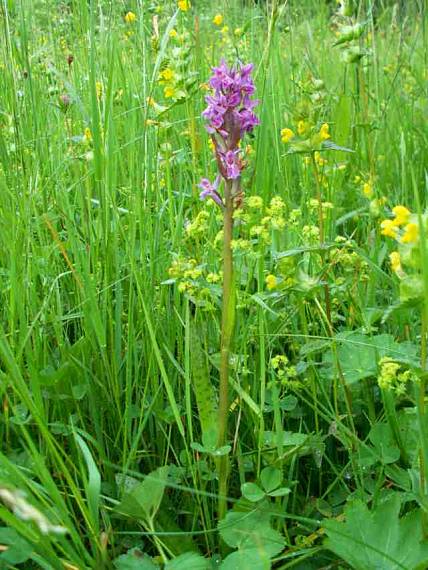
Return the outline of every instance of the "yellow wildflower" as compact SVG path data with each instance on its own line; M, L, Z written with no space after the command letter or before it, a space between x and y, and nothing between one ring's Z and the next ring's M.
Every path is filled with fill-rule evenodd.
M388 237L395 238L397 237L398 230L394 221L387 219L386 219L381 222L381 234Z
M101 97L103 92L103 85L101 81L96 81L95 85L96 89L96 93L98 101Z
M365 196L370 199L373 195L373 188L371 183L369 182L367 182L363 184L363 188L362 189Z
M217 26L220 26L223 22L223 15L221 14L216 14L213 19L213 23Z
M406 224L409 220L410 216L410 212L406 207L401 205L396 205L392 210L393 213L395 217L394 219L394 223L396 226L400 226Z
M225 35L229 32L229 28L228 26L224 26L221 30L221 32L224 36Z
M270 274L266 277L265 282L268 290L272 290L276 288L277 284L277 279L274 275Z
M326 123L324 123L321 127L319 134L322 141L326 140L330 138L329 129L329 125Z
M137 18L135 14L131 11L128 11L124 17L125 22L129 24L130 24L136 21Z
M173 79L174 75L174 73L172 69L168 67L161 71L160 76L161 81L170 81Z
M174 29L171 29L169 33L169 37L174 38L176 38L178 36L178 32L173 28Z
M283 143L287 143L295 136L294 132L290 129L289 128L285 128L281 130L281 140Z
M84 131L84 133L83 137L85 142L90 142L92 139L92 135L91 131L89 127L86 127Z
M175 93L175 88L172 86L166 86L164 89L164 95L166 98L170 98L174 97Z
M297 126L297 130L299 135L303 135L306 133L308 126L308 124L303 120L299 120Z
M212 283L216 283L220 281L220 275L217 273L209 272L206 278L207 282Z
M320 153L319 151L315 151L314 156L315 161L317 165L321 167L325 165L327 163L327 159L322 158Z
M419 228L417 224L410 222L412 223L408 223L404 229L404 232L401 240L403 244L404 243L410 243L408 244L414 243L418 240L419 232Z
M401 260L400 255L398 251L393 251L389 256L391 266L392 270L396 273L402 270L401 264Z
M257 209L261 209L263 206L263 201L262 197L258 196L252 196L248 198L248 207L250 208Z
M191 6L190 0L178 0L178 7L181 11L185 12L189 10Z

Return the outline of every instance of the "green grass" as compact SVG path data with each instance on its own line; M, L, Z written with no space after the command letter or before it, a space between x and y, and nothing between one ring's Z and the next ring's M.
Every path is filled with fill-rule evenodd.
M380 223L398 203L418 214L423 233L428 159L427 100L427 22L424 2L355 1L351 21L366 24L360 39L336 47L338 24L335 2L194 2L191 11L176 10L176 2L81 0L5 0L1 3L0 148L0 391L3 413L0 419L0 488L19 490L53 524L67 527L67 534L42 533L34 519L27 521L6 502L0 504L0 568L114 568L113 561L135 547L162 564L192 550L207 558L228 555L236 545L218 519L217 459L204 450L203 431L214 425L219 373L221 283L205 279L222 271L221 217L213 205L198 200L200 177L214 178L216 169L201 116L210 68L222 58L254 62L261 124L244 144L251 144L243 185L246 197L261 196L266 211L245 206L233 237L250 241L234 253L237 311L230 379L228 520L248 510L252 528L269 528L282 545L266 553L266 543L252 536L254 567L292 568L309 569L356 562L323 541L323 520L341 516L348 501L361 499L375 509L393 493L400 495L403 514L416 509L426 531L428 458L424 406L426 366L426 246L423 238L404 270L418 281L407 295L387 256L397 246L380 232ZM327 164L314 164L281 140L281 128L293 128L306 113L318 127L328 122L332 141L354 152L323 151ZM382 357L390 356L412 377L403 394L378 388ZM261 487L270 472L290 493L251 502L251 481ZM171 66L179 80L177 99L166 98L159 73ZM282 197L281 226L264 221L271 198ZM345 63L342 52L355 44L366 54L358 63ZM327 206L320 242L320 211L312 201L320 195ZM146 568L132 553L129 565L116 561L116 568ZM246 549L242 558L226 567L247 568ZM192 260L187 268L170 273L171 265ZM268 290L266 275L275 275L278 287ZM362 183L371 182L373 196L365 197ZM215 13L225 16L221 27L212 24ZM130 9L138 18L131 24L123 18ZM188 269L200 268L201 276L183 276ZM254 228L267 226L265 240Z

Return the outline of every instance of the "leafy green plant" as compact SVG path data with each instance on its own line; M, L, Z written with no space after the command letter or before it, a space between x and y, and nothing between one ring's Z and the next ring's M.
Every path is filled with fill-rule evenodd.
M428 541L423 537L421 522L421 511L413 510L402 517L399 516L401 504L400 495L394 493L377 506L371 510L361 501L352 502L345 509L346 520L342 522L330 520L324 523L328 537L324 545L342 558L356 570L364 570L370 567L388 570L407 569L421 570L428 565Z

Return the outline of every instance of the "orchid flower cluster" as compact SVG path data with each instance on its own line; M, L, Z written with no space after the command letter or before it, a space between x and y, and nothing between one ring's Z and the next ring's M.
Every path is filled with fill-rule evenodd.
M208 178L203 178L199 185L201 189L200 198L203 199L208 197L214 200L220 207L224 208L224 202L218 190L222 180L229 181L236 181L234 188L239 190L239 180L243 169L245 165L239 145L244 134L252 131L259 121L253 110L259 101L251 98L255 91L255 87L251 75L253 64L243 65L239 64L235 67L228 67L223 59L220 66L213 68L213 74L209 82L210 87L214 90L214 94L206 96L207 107L201 115L208 120L206 127L212 138L219 171L219 175L212 184Z

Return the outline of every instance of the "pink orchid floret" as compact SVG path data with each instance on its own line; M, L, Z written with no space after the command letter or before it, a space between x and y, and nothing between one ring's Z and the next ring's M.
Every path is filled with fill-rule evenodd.
M223 201L220 195L217 190L221 182L221 178L218 174L213 184L206 178L202 178L198 186L202 190L199 195L201 200L209 197L215 201L218 205L222 207L224 206Z

